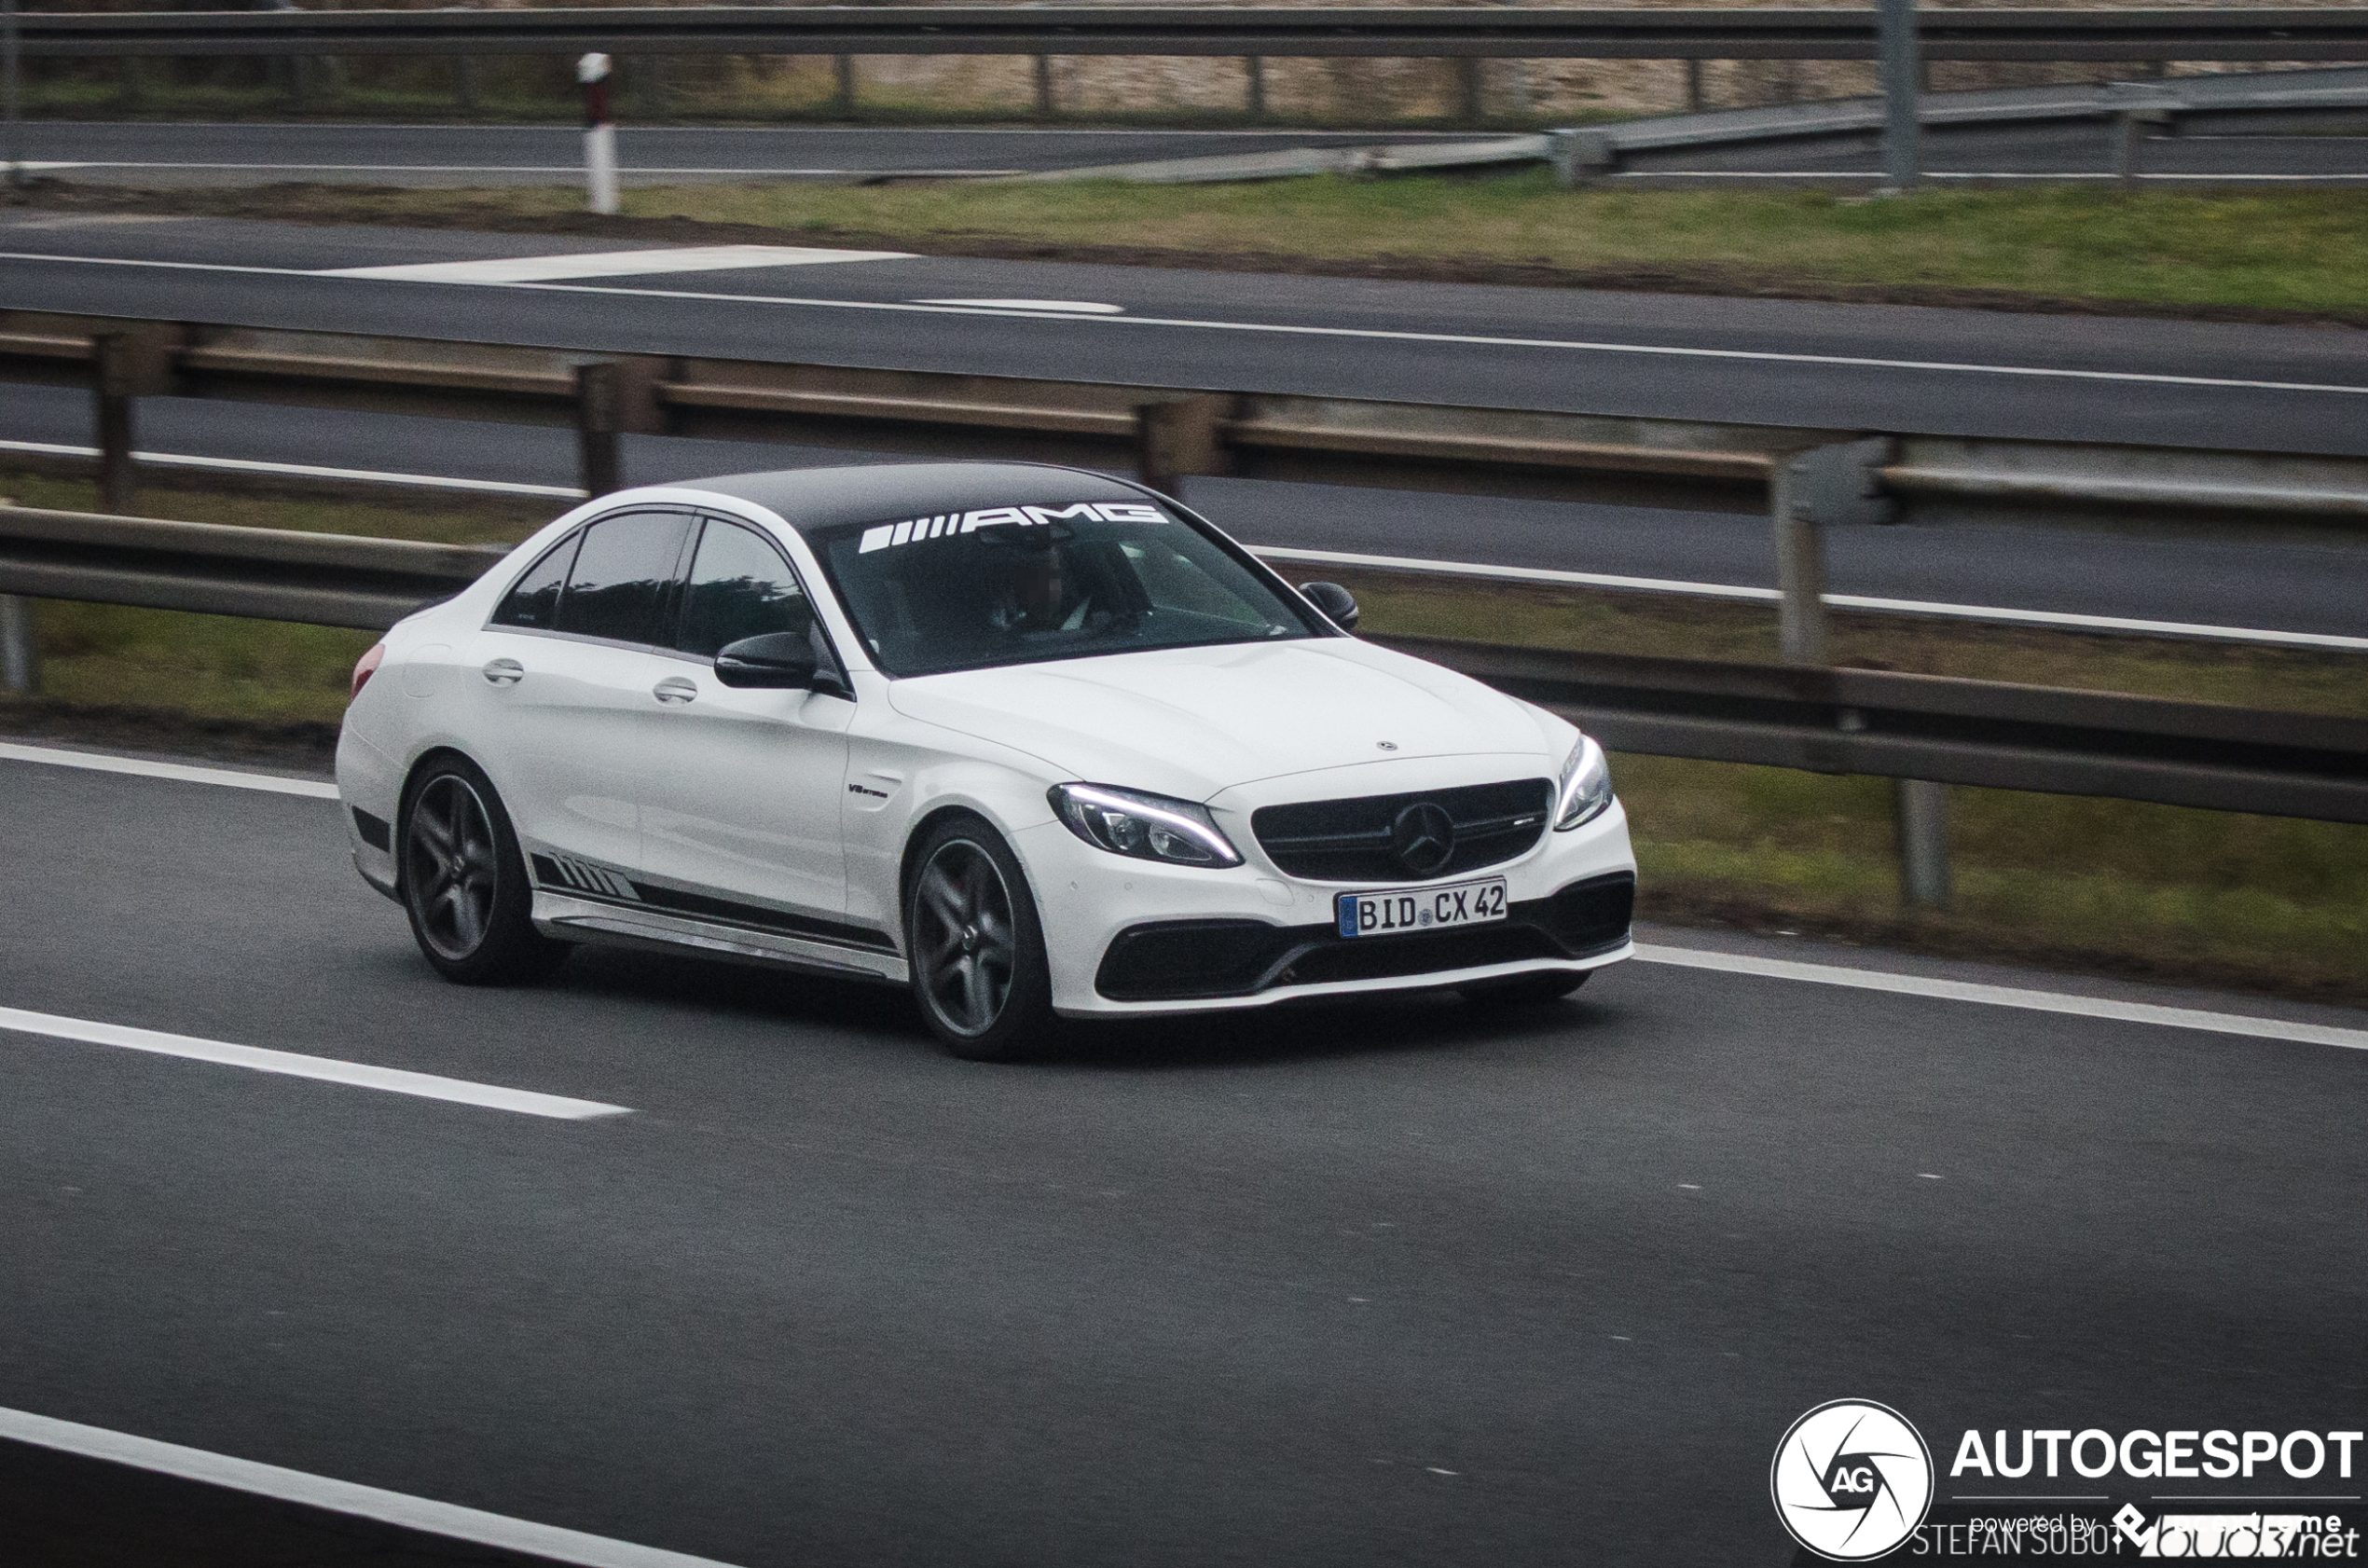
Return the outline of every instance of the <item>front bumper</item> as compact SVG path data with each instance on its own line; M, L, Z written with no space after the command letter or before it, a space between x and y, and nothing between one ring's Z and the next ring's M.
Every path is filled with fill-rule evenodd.
M1066 1016L1117 1016L1244 1009L1304 997L1447 987L1523 973L1588 970L1631 956L1628 928L1635 869L1623 810L1617 803L1600 818L1571 832L1552 832L1523 857L1435 881L1438 886L1503 875L1510 906L1506 920L1397 937L1341 938L1333 922L1333 897L1351 886L1290 879L1256 861L1218 872L1122 858L1085 845L1056 822L1015 835L1042 918L1056 1011Z

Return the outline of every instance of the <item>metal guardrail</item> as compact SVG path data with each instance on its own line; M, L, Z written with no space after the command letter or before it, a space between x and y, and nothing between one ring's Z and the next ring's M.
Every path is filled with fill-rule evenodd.
M1415 637L1377 637L1373 640L1462 671L1568 716L1614 750L1951 784L2107 796L2207 808L2368 824L2368 721L1911 674L1563 652ZM501 546L452 546L0 506L0 594L61 598L382 630L420 605L462 590L508 552Z
M536 53L976 54L1869 60L1877 57L1875 11L1856 8L1285 7L952 6L941 7L750 7L125 13L34 12L22 16L24 52L31 57L248 55L253 56ZM2368 13L2343 7L1923 10L1918 22L1924 58L1949 61L2300 61L2368 59Z

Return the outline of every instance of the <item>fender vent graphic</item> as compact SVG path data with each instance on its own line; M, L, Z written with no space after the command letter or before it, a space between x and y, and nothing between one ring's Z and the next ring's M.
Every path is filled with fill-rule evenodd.
M539 853L532 857L536 880L543 885L567 887L612 899L640 902L641 899L638 889L622 874L568 858Z

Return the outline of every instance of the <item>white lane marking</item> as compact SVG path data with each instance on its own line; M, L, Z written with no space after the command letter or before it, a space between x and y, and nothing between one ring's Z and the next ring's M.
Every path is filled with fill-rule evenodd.
M935 298L915 301L919 304L971 307L982 309L1014 311L1051 311L1081 314L1111 315L1123 313L1125 308L1120 305L1095 302L1016 298Z
M2368 1030L2304 1024L2248 1015L2113 1000L2036 990L1643 943L1638 942L1633 955L1638 961L1949 1000L2368 1052Z
M392 473L379 471L134 450L133 461L152 466L215 470L359 481L402 487L573 500L584 499L585 492L579 488ZM95 459L100 450L94 447L0 439L0 451Z
M1827 594L1821 597L1828 606L1869 612L2194 639L2368 652L2368 637L2309 633L1850 595ZM1779 589L1283 547L1250 546L1252 553L1269 560L1361 567L1424 573L1767 602L1781 601Z
M551 1119L577 1121L629 1114L629 1107L410 1071L0 1007L0 1029L57 1038Z
M0 761L13 761L330 800L340 798L335 783L212 767L118 756L69 750L0 742Z
M503 285L528 290L711 303L913 314L965 315L1066 321L1084 324L1240 333L1343 340L1365 340L1654 357L1978 375L2120 384L2314 393L2368 394L2368 384L2313 383L2112 371L1595 341L1140 316L1081 316L1067 312L984 310L975 307L605 286L555 282ZM181 262L0 251L0 260L323 279L340 276L335 272L249 265Z
M738 244L534 256L426 264L408 264L321 270L317 276L460 283L501 284L581 278L662 274L873 261L911 258L906 253Z
M731 1568L713 1560L629 1543L101 1428L0 1408L0 1438L392 1526L584 1568Z

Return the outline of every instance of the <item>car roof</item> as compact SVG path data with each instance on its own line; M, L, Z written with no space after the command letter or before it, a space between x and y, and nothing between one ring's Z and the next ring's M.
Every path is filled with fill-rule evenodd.
M755 473L688 481L675 488L709 491L755 503L776 513L803 534L853 523L875 523L930 514L1015 504L1143 499L1144 491L1130 483L1088 471L1046 464L1003 461L884 463Z

